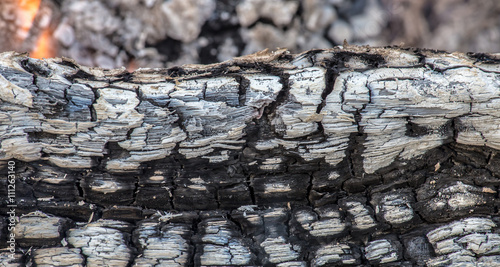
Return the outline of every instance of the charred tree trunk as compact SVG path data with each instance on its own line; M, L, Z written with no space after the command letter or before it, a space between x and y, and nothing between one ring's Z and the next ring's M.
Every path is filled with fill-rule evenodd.
M169 69L142 69L133 73L82 67L67 59L35 60L19 54L5 53L0 55L0 112L1 216L2 264L49 266L171 266L228 265L303 266L359 265L446 266L461 263L482 266L500 265L499 213L500 154L500 61L494 55L449 53L395 48L373 48L349 46L294 55L281 51L260 53L213 65L190 65Z

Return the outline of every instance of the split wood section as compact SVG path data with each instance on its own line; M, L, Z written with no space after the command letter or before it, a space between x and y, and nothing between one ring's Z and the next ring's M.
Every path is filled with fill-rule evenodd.
M123 69L107 70L80 66L68 59L35 60L16 53L0 53L0 165L6 170L8 160L15 160L18 171L17 198L20 220L15 230L19 247L36 249L29 256L18 254L14 262L25 263L71 265L161 266L180 265L269 265L290 266L394 263L437 266L467 262L487 266L500 263L498 201L500 178L500 60L494 55L449 53L426 50L347 46L292 55L283 50L259 53L212 65L189 65L168 69L141 69L130 74ZM0 190L7 189L5 178ZM6 217L6 206L0 212Z

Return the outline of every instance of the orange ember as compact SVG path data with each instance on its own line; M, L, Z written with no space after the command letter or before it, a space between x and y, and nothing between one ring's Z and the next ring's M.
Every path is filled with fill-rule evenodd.
M55 47L52 41L52 33L50 29L48 28L47 27L39 37L37 44L35 48L31 53L30 51L30 57L35 58L49 58L54 57L56 56Z
M22 40L26 39L28 35L32 25L34 19L38 11L40 4L41 0L18 0L17 3L18 7L17 12L19 19L20 24L18 30L17 36Z

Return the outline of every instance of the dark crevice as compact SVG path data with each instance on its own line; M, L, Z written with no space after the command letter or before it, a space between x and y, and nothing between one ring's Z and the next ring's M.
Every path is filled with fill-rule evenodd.
M219 192L217 189L215 190L214 191L213 199L216 201L217 205L217 209L220 209L221 207L221 202L219 198Z
M94 105L99 97L98 89L96 89L92 87L89 86L89 88L93 91L94 95L94 103L89 106L91 118L92 123L93 122L97 122L97 112L94 106Z
M192 248L191 252L192 252L190 259L188 263L188 266L193 266L197 265L196 259L196 254L198 254L202 255L203 251L198 252L198 247L195 242L194 238L189 238L189 244ZM197 217L192 223L192 237L197 237L195 236L200 235L199 231L198 226L201 221L199 211Z
M247 176L247 185L249 189L250 197L251 197L252 205L256 205L256 200L254 188L253 189L251 178L252 180L252 176Z
M311 202L311 193L313 186L313 181L314 177L312 173L308 175L310 176L309 179L307 188L307 192L306 196L308 205L312 207L314 206L314 203Z
M37 93L41 90L40 89L38 85L38 76L34 74L32 77L32 84L35 89L34 93L39 94Z
M172 209L172 210L176 210L176 208L174 204L173 198L175 187L174 189L174 185L170 191L169 189L169 204L171 205Z
M322 101L321 102L318 106L316 110L316 114L321 114L321 110L326 106L326 101L327 97L331 94L334 88L335 82L339 74L335 69L330 67L326 69L325 80L325 88L322 93L321 96ZM323 137L326 141L327 138L322 121L318 121L320 122L317 122L318 126L318 130L322 135L323 133Z
M127 131L126 136L126 140L130 140L131 138L131 136L135 128L131 128ZM144 139L147 140L147 138Z
M77 189L79 196L81 199L85 199L84 191L81 185L81 178L77 178L75 181L75 185Z
M289 83L289 74L284 72L280 71L280 73L274 74L280 77L280 82L282 86L282 88L278 94L275 101L270 104L265 108L264 115L271 116L271 117L276 115L275 113L278 107L285 102L288 98L290 88Z
M137 176L135 176L134 188L132 196L132 200L130 204L133 205L135 203L136 203L138 191L139 191L139 179L141 179Z
M320 113L322 109L326 106L326 100L329 94L331 94L334 88L335 82L337 78L340 74L332 68L327 68L326 73L326 77L325 82L326 80L325 88L322 93L321 96L322 102L318 106L316 110L316 113Z
M249 89L250 84L249 80L243 76L239 75L237 78L237 80L239 84L238 97L239 95L238 101L239 99L239 105L240 107L245 106L246 100L246 92L248 87Z
M453 132L453 139L456 143L456 141L458 137L459 132L460 132L465 129L461 129L463 128L458 120L459 118L456 117L456 118L451 119L450 127Z

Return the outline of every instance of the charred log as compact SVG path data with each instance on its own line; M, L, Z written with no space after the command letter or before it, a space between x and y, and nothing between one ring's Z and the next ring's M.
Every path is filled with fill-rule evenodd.
M348 46L293 55L284 51L264 52L212 65L189 65L168 69L143 69L130 73L123 69L107 70L80 66L68 59L35 60L19 54L5 53L0 56L0 110L1 220L2 261L13 265L62 266L176 266L227 265L304 266L360 265L444 266L462 263L480 266L500 265L498 204L500 177L499 61L494 55L452 54L427 50ZM8 189L13 180L15 191Z

